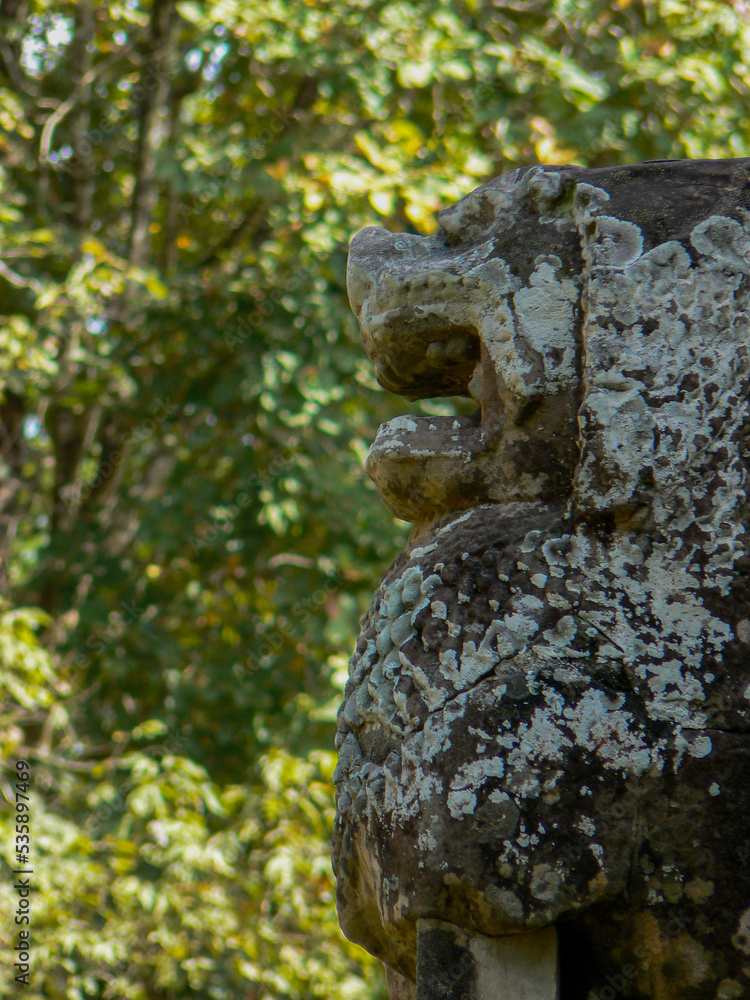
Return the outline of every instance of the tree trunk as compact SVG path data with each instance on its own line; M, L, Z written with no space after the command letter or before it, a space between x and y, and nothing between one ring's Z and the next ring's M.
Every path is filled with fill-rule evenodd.
M166 136L170 81L174 71L173 60L176 21L174 0L154 0L152 10L147 53L141 78L140 87L143 92L140 103L139 124L128 258L132 266L142 268L148 266L151 248L151 227L157 202L158 188L156 176L158 149Z

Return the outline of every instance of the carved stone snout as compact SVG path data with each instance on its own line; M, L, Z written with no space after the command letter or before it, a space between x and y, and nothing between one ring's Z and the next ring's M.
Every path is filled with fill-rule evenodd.
M493 216L488 228L469 241L453 240L443 227L431 237L390 233L379 227L367 227L354 237L349 251L348 288L351 304L360 322L363 342L382 386L409 399L455 395L473 396L480 408L474 417L450 418L401 417L382 426L367 460L367 470L392 513L409 521L424 522L445 512L482 503L554 497L569 493L577 456L578 381L575 313L578 294L574 281L557 276L561 258L542 255L534 258L538 283L529 296L493 255L499 222ZM556 350L527 364L512 342L506 298L511 294L529 326L558 324L548 343Z
M479 334L474 317L465 300L464 277L460 259L435 236L423 237L400 233L393 234L380 227L366 227L352 239L349 256L347 287L351 305L360 323L365 350L374 364L378 380L384 388L410 399L469 394L468 386L480 357Z

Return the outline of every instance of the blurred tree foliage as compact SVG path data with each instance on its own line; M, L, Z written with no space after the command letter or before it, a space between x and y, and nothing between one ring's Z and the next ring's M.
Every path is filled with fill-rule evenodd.
M4 794L11 803L15 759L27 759L34 773L31 998L237 998L382 998L382 977L375 963L337 932L327 845L332 815L332 721L358 617L406 532L383 509L360 469L377 424L401 406L374 385L343 288L347 240L363 224L429 232L436 211L498 172L529 162L603 165L654 158L750 156L750 28L741 5L709 0L280 0L255 5L234 0L116 0L108 4L4 0L0 3L0 545L5 592L0 614L0 715ZM4 975L12 968L13 915L9 892L1 902ZM2 813L5 879L14 865L12 808ZM421 404L427 413L452 412L450 401Z

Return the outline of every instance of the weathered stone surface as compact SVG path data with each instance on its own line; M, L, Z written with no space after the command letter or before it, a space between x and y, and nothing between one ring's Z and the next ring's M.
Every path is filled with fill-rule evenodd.
M386 966L386 976L390 1000L417 1000L416 987L416 983L392 969Z
M556 933L553 927L534 932L493 938L469 934L452 924L434 920L419 920L418 932L416 1000L558 1000L558 970Z
M481 404L475 419L401 418L380 429L367 466L389 508L416 523L409 547L387 574L363 622L339 719L338 813L333 847L343 929L412 983L416 981L418 921L439 920L490 938L557 924L562 936L562 1000L623 997L693 1000L750 997L750 560L746 536L750 371L750 161L662 161L619 168L534 167L497 178L442 214L435 237L415 237L367 228L351 242L350 297L382 385L409 398L467 392ZM587 963L572 955L586 941Z

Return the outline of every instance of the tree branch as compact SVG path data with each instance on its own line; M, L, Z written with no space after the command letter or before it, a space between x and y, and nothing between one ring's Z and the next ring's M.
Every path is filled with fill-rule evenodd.
M236 226L199 262L198 267L203 269L217 263L220 254L234 246L246 235L254 231L259 233L268 228L266 222L264 225L266 214L271 204L270 200L265 200L253 213L248 215Z
M16 93L32 97L36 97L36 87L32 86L31 81L24 72L19 56L19 45L13 40L13 35L18 33L13 29L25 22L28 15L27 7L24 0L3 0L0 12L0 63Z
M168 64L175 37L175 0L153 0L148 46L149 52L145 63L142 84L145 93L141 105L135 169L135 181L132 200L128 260L132 267L144 268L148 266L151 244L151 226L158 193L156 181L156 156L160 143L169 91ZM156 86L147 86L151 81L156 81Z
M43 285L34 278L25 278L13 271L0 259L0 276L4 277L8 282L17 287L29 288L33 290L36 294L40 294L43 289Z
M40 140L39 155L39 167L38 208L43 211L49 192L49 153L55 129L66 116L74 109L78 102L92 82L132 49L134 43L130 42L84 74L68 98L62 102L48 118L43 127Z
M71 51L76 74L82 81L93 69L93 56L95 31L94 10L90 0L79 0L76 10L76 23L73 46ZM83 156L83 168L74 180L75 211L74 223L80 232L88 229L91 219L94 185L94 172L91 157ZM73 147L75 151L80 151L89 131L91 123L91 82L81 86L79 105L75 115L73 130Z

